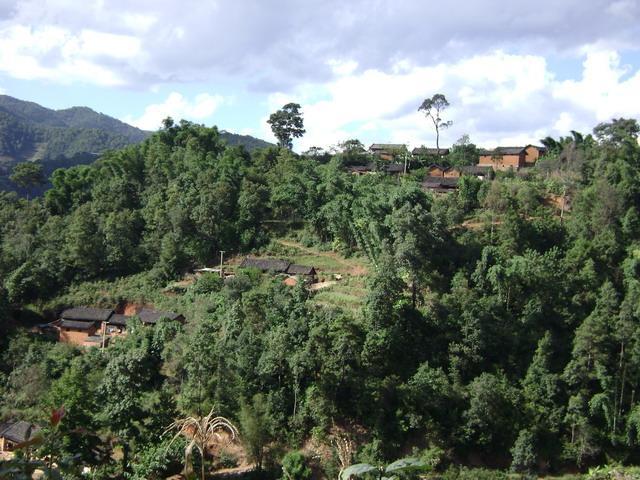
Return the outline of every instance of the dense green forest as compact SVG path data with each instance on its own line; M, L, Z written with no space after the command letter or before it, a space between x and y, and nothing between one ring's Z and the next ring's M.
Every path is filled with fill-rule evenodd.
M17 187L9 181L9 173L16 163L26 161L36 161L42 164L44 172L48 175L58 168L91 163L102 153L108 150L118 149L141 142L151 134L108 116L94 111L86 107L76 107L60 110L49 109L32 102L23 101L6 95L0 95L0 190L13 190ZM247 135L239 135L228 132L221 132L221 136L230 145L242 145L250 151L256 148L269 147L269 143ZM42 188L18 189L22 193L42 193Z
M93 466L93 478L159 479L180 469L182 444L170 444L164 429L176 418L215 412L233 421L249 457L268 471L276 464L294 465L297 474L287 478L307 478L313 472L334 479L343 466L361 461L378 465L409 455L422 458L447 478L490 478L470 465L527 473L572 472L603 464L640 465L640 238L640 152L637 121L620 119L597 126L592 134L545 140L550 152L527 174L499 173L492 182L464 176L456 193L434 196L420 189L421 169L400 177L383 174L356 176L344 172L345 155L312 157L275 147L248 152L242 147L226 146L216 128L171 122L140 144L107 153L94 163L55 171L45 197L28 200L0 191L0 327L4 330L0 369L0 412L4 418L19 418L46 424L47 412L63 406L66 414L41 452L73 460L65 475L74 479L80 465ZM274 237L295 234L303 243L347 256L363 256L370 266L364 307L356 311L314 304L312 293L250 270L225 281L207 275L170 297L161 290L195 267L214 264L221 250L234 255L268 250ZM186 324L163 322L154 328L139 328L104 350L82 350L29 333L27 326L73 303L111 306L122 299L150 302L185 313ZM311 456L309 443L324 445L325 456ZM234 463L232 457L221 455L218 467Z

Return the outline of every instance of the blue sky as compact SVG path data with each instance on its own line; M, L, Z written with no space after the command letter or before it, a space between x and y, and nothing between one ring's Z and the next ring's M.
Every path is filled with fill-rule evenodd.
M58 109L82 104L145 129L155 129L167 115L273 140L266 121L268 114L291 100L302 104L307 134L295 144L298 151L314 146L329 148L349 138L359 138L366 144L375 141L433 145L435 136L426 119L416 111L424 97L443 92L452 104L446 115L454 125L443 134L442 144L450 144L466 133L481 146L535 142L541 137L565 135L571 130L589 131L599 122L621 116L640 117L640 0L541 0L535 1L449 0L445 10L440 2L397 0L270 0L145 1L0 0L0 92Z

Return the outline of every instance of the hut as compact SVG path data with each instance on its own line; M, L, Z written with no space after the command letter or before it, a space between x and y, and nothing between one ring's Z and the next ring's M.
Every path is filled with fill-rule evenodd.
M291 276L303 279L307 283L315 283L317 279L317 273L314 267L310 266L301 265L295 264L291 264L288 268L286 273Z
M11 452L15 449L16 446L30 440L39 429L36 425L30 423L25 421L13 421L0 424L0 453Z

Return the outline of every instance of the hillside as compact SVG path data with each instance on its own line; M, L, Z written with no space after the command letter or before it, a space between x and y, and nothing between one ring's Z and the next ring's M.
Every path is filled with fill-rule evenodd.
M0 95L0 189L6 190L15 188L8 179L12 167L17 163L27 161L42 161L47 176L57 168L89 163L95 160L100 153L138 143L148 137L151 133L137 128L104 114L96 112L88 107L75 107L59 110L49 109L35 103L21 100L5 95ZM271 146L268 142L250 136L221 131L221 137L230 145L242 145L249 150Z

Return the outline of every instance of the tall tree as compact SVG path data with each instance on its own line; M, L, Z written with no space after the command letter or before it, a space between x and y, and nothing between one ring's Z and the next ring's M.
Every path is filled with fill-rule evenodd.
M46 180L44 176L42 165L40 163L32 162L22 162L15 165L10 176L10 180L22 188L27 189L44 184Z
M453 121L444 121L441 117L442 112L449 107L449 103L444 94L437 93L430 98L425 99L417 110L424 112L425 116L431 120L434 125L436 133L436 141L437 155L439 156L440 152L439 145L439 140L440 130L446 129L452 125Z
M288 103L279 110L271 114L268 121L275 136L278 140L279 146L292 149L292 139L302 137L306 130L304 130L302 113L300 111L300 105L296 103Z

